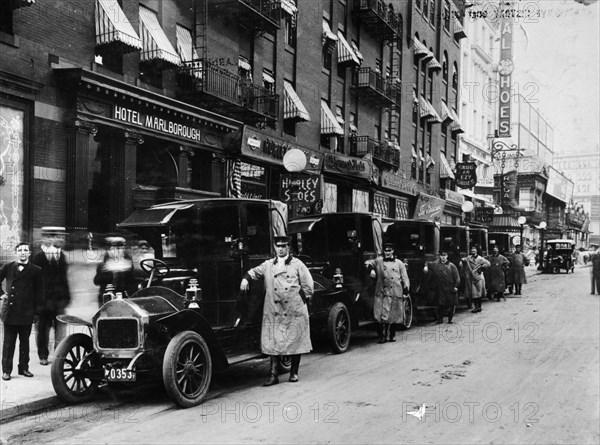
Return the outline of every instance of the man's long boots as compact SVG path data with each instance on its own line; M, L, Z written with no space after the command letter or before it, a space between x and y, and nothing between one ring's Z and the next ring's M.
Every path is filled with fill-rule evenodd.
M291 368L290 373L289 382L298 382L299 379L298 376L299 367L301 356L300 354L296 354L291 356Z
M279 362L279 357L277 356L270 356L270 372L268 380L262 385L265 386L271 386L279 383L278 375L279 369L278 370Z

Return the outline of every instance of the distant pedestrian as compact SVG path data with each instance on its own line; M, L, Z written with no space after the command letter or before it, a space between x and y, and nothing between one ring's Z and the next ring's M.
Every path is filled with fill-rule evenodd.
M520 246L515 246L515 252L510 255L508 259L510 263L509 268L508 278L510 283L514 286L515 290L515 295L522 295L522 284L527 283L525 270L524 267L529 264L528 260L521 251Z
M455 308L458 303L458 289L460 284L460 280L458 268L454 264L448 260L448 252L441 251L439 254L439 260L427 262L423 270L427 275L427 279L430 283L430 292L434 292L437 305L437 324L443 323L444 313L447 313L449 325L453 323L453 317L455 312Z
M395 341L396 324L405 322L405 311L406 299L403 295L408 294L410 287L410 283L406 268L403 262L395 257L394 251L394 247L392 243L386 243L384 246L383 256L366 262L366 266L370 269L370 277L376 280L374 300L374 318L378 323L379 343L384 343L389 340L391 342Z
M490 300L495 297L496 301L500 301L500 297L506 300L504 293L506 289L505 272L510 263L506 257L500 254L498 246L493 246L492 255L488 256L487 259L490 263L490 267L486 271L486 282Z
M486 268L490 267L489 261L479 255L477 247L472 247L470 250L470 256L462 259L461 266L462 266L465 278L465 293L468 299L472 300L475 307L471 312L474 313L482 312L482 299L485 293L485 280L483 272Z
M287 355L291 356L290 382L298 382L298 377L301 354L308 353L312 350L309 319L308 304L314 292L314 284L312 276L304 263L290 253L290 237L286 236L274 236L276 258L266 260L262 264L247 271L240 283L240 290L244 293L248 292L250 280L264 280L265 296L263 311L263 319L261 333L261 349L262 353L270 356L270 370L269 377L263 386L271 386L279 383L279 371L280 357Z
M0 269L0 291L2 303L0 318L4 325L4 337L2 351L2 379L7 381L11 379L17 336L19 340L19 351L18 374L27 377L34 377L29 370L29 339L33 324L39 316L42 293L42 282L41 269L29 261L31 250L29 243L20 242L16 247L17 260L6 264ZM1 285L6 279L6 293Z
M98 303L100 308L105 304L104 295L109 284L113 286L115 294L120 292L125 299L135 291L135 277L132 257L125 249L126 238L118 236L111 236L106 238L107 250L102 262L97 266L97 270L94 279L94 284L100 286L98 297Z
M54 351L64 335L64 325L56 320L56 316L64 313L71 300L67 272L68 267L65 255L62 250L65 242L65 228L59 227L41 227L41 233L43 238L40 249L32 258L32 263L41 268L43 288L43 296L42 307L39 319L37 336L36 340L39 360L41 365L48 365L50 331L54 326Z
M596 293L600 294L600 251L598 245L593 245L595 250L590 257L591 264L592 264L590 272L591 280L591 293L592 295Z

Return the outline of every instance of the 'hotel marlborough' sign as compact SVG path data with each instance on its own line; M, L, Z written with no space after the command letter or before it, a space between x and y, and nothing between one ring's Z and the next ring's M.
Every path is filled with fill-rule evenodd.
M148 114L144 114L138 111L115 105L113 111L113 119L146 128L168 134L195 141L202 141L202 134L200 129L178 123L156 116Z

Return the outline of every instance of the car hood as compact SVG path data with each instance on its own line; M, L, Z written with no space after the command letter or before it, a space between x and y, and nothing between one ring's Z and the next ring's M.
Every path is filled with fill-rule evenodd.
M141 319L147 319L154 316L167 315L178 311L179 309L168 299L161 296L143 296L139 297L126 299L118 299L112 300L103 305L93 318L93 325L98 318L127 318L131 317Z

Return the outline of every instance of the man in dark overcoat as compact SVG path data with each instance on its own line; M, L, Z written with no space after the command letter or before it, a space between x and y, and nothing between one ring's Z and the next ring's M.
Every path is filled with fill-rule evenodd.
M2 307L0 313L0 318L4 325L4 338L2 350L2 380L10 380L13 367L13 359L17 337L19 338L19 353L18 374L27 377L34 377L29 370L29 338L34 320L38 318L42 294L42 284L41 269L30 262L31 249L29 243L20 243L16 246L17 260L5 264L0 270L0 297L2 301ZM2 287L2 283L6 279L6 292Z
M448 317L448 323L453 324L452 320L455 312L455 308L458 303L458 288L460 284L460 278L458 269L452 262L448 261L448 256L447 252L441 251L439 254L439 260L425 263L424 271L430 281L430 292L434 292L437 303L437 320L438 324L442 324L445 311Z
M41 268L43 287L43 302L39 320L36 340L40 364L48 366L49 348L49 337L51 328L54 327L54 350L63 336L61 330L63 326L55 317L64 313L71 300L67 273L68 267L65 255L62 250L65 240L65 229L61 227L42 227L41 231L43 238L40 250L33 255L31 262Z
M495 297L496 301L500 301L500 297L505 299L504 293L506 289L506 274L505 272L509 265L509 260L504 256L500 254L498 246L494 246L492 255L488 256L487 259L490 263L490 267L485 271L486 281L490 300Z

